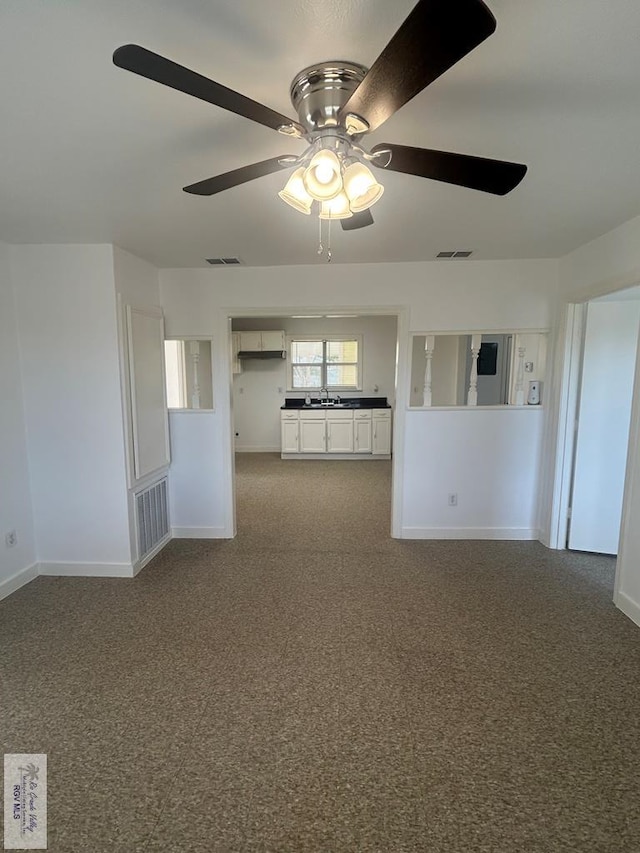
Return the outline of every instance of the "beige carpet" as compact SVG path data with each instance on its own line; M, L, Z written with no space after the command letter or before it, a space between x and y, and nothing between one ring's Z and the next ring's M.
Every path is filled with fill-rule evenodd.
M2 743L5 752L46 752L49 757L49 850L56 853L262 851L429 851L433 853L634 853L640 849L640 631L611 604L614 563L610 558L552 552L533 542L401 542L389 540L389 462L283 462L273 455L238 456L238 538L234 541L174 541L134 581L40 578L0 604Z

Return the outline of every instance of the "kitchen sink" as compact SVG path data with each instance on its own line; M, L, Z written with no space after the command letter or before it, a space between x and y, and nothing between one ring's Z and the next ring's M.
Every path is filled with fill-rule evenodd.
M352 404L348 403L335 403L331 402L329 403L312 403L308 405L306 404L302 407L305 409L342 409L353 408Z

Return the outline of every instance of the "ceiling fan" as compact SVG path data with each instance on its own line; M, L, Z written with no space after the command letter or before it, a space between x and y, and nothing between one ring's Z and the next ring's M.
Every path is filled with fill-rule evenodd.
M242 116L291 137L307 141L307 149L300 155L285 155L264 160L184 187L185 192L208 196L282 169L294 169L279 197L302 213L309 214L315 202L321 219L340 219L344 230L360 228L374 223L369 209L384 192L368 166L428 178L503 196L517 186L527 171L526 165L461 154L388 143L375 144L368 152L360 142L366 134L378 129L390 116L494 32L497 21L482 0L420 0L369 70L353 61L331 61L304 68L291 83L291 101L298 115L297 122L224 86L134 43L122 46L113 53L113 62L118 66Z

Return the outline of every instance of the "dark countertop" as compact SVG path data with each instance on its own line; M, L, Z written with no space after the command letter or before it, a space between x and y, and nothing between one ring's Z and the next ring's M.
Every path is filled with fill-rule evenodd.
M385 397L360 397L356 398L346 397L342 397L339 405L320 406L320 399L312 397L312 406L306 406L304 398L286 398L284 404L280 409L301 409L308 410L311 408L318 408L330 410L336 408L363 409L392 408Z

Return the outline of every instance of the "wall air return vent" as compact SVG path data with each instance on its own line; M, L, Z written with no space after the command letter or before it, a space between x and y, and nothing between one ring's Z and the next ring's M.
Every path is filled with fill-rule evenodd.
M170 538L167 487L167 478L163 479L134 495L135 503L137 536L138 554L138 561L142 562L159 548L162 543Z
M236 257L220 257L218 258L205 258L206 262L211 265L240 265L241 261Z
M469 258L472 254L474 250L454 250L450 251L442 251L438 253L436 257L440 259Z

